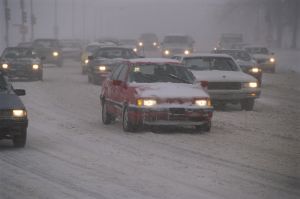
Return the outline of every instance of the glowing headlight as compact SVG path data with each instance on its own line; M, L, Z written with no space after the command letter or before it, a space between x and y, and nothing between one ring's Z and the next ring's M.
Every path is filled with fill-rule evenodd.
M143 46L143 42L139 42L139 46Z
M169 50L165 50L164 53L165 55L169 55L170 53L170 51Z
M250 88L257 88L258 84L257 86L257 82L249 82L248 85Z
M152 99L143 99L145 100L141 99L138 99L137 101L137 105L140 106L144 106L142 105L149 107L153 106L157 104L157 101Z
M154 41L153 46L157 46L157 43L155 42Z
M51 54L55 57L59 56L59 53L55 51Z
M133 48L133 51L136 52L137 52L137 48Z
M13 110L13 116L16 117L25 117L26 115L26 111L24 110Z
M259 73L261 70L259 68L255 67L251 69L251 72L254 73Z
M273 63L275 62L275 58L270 58L270 62Z
M210 104L208 100L202 99L200 100L196 100L195 103L196 105L201 106L210 106Z
M88 64L89 62L88 58L87 60L86 58L84 61L85 64Z
M106 71L106 66L99 66L99 70L102 71Z
M8 64L2 64L2 68L5 69L9 68L8 67Z
M185 50L184 53L186 55L190 54L190 51L189 50Z
M39 69L39 65L37 64L33 64L32 67L33 70L38 70Z

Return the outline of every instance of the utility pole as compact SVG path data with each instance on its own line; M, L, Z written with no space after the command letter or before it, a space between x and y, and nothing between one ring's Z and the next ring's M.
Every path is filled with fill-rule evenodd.
M58 34L59 30L58 23L57 19L58 21L57 14L58 14L57 9L58 9L57 4L57 0L55 0L54 3L54 38L57 39L58 39Z
M71 18L72 22L71 20L72 26L72 39L74 39L74 13L75 5L74 0L72 0L72 20Z
M24 42L25 42L26 38L27 28L25 24L27 21L27 12L26 14L24 7L25 9L24 4L24 0L20 0L20 4L21 12L22 16L21 14L21 20L22 22L20 26L20 32L22 36L22 37L21 41Z
M34 33L34 26L36 23L36 18L34 14L33 5L33 0L30 0L30 5L31 19L31 34L30 41L33 41L35 36Z
M3 0L4 5L5 19L5 37L6 47L10 46L9 45L9 22L11 18L10 8L8 6L8 0Z

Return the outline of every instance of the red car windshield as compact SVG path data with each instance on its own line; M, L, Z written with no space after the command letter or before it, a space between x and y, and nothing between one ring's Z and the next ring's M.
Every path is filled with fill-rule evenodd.
M184 67L178 65L166 64L156 64L150 63L152 64L141 64L133 65L130 72L129 77L129 82L144 83L166 82L179 83L185 83L192 84L194 81L194 77L191 72Z

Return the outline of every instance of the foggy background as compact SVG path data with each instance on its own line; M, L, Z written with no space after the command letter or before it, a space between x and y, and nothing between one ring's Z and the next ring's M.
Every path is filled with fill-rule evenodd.
M292 15L290 9L294 8L291 2L296 2L297 5L298 0L184 0L73 0L32 0L33 8L33 15L36 22L34 26L34 34L31 36L30 26L31 22L30 5L30 0L23 0L24 4L24 12L26 12L26 21L24 25L28 31L25 36L26 41L37 38L55 38L55 26L58 39L75 38L92 41L98 38L105 37L130 38L137 39L140 34L146 32L152 32L157 34L162 41L163 35L176 33L183 34L190 34L196 41L196 49L202 51L207 51L213 48L217 43L219 38L222 33L243 33L244 37L246 43L254 43L265 44L271 47L289 48L293 47L297 49L299 41L298 20L291 25L290 23L293 18L300 18ZM8 0L8 8L10 9L9 32L9 45L12 46L22 41L22 37L20 33L20 24L22 24L22 14L20 6L21 0ZM0 51L6 46L5 37L5 15L4 0L0 0L0 28ZM296 27L296 32L297 38L292 41L293 33ZM283 8L280 16L278 11L278 7ZM275 17L282 16L280 20ZM56 2L57 10L55 10L55 3ZM54 25L57 20L57 26Z

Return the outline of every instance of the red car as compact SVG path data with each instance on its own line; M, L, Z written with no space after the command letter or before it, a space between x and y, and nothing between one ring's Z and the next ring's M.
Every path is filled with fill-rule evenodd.
M151 126L195 126L197 130L210 131L213 112L209 96L200 84L195 83L195 79L191 72L178 62L170 59L142 58L144 59L134 59L120 63L106 80L103 84L100 97L102 106L102 120L104 124L109 124L118 117L123 122L123 131L133 132L144 125Z

